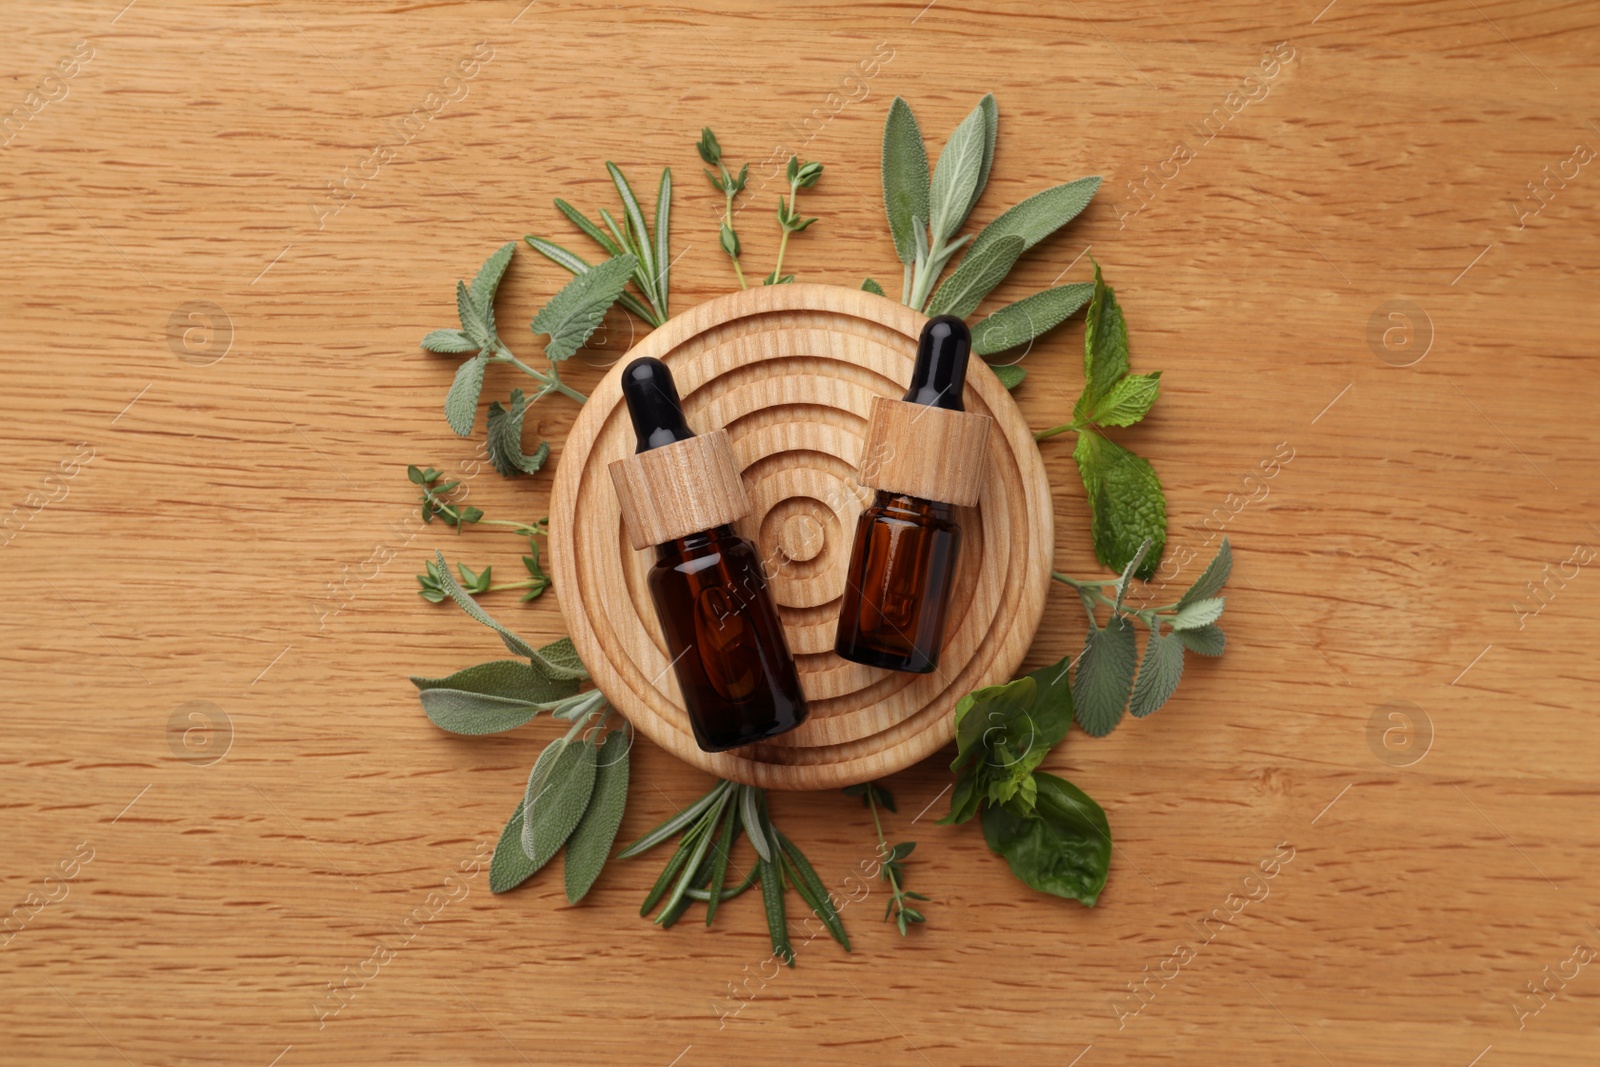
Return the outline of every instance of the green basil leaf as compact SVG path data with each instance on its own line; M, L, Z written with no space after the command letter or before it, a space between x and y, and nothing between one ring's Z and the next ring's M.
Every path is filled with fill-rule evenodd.
M951 314L964 318L972 314L983 300L1009 273L1022 251L1022 239L1013 236L1000 239L980 253L968 252L948 278L941 283L930 299L927 310L929 315Z
M1083 482L1090 510L1092 539L1097 557L1107 568L1121 572L1147 539L1152 543L1134 576L1147 581L1155 574L1166 541L1166 518L1165 501L1159 479L1147 461L1090 429L1079 433L1073 454Z
M1039 743L1047 749L1053 747L1066 737L1074 718L1074 705L1072 696L1070 667L1072 660L1070 656L1059 661L1036 670L1027 675L1035 680L1036 692L1030 716L1039 732Z
M470 436L474 425L487 362L487 357L480 355L463 362L458 369L445 401L445 413L451 429L462 437Z
M882 149L882 181L886 214L898 259L909 265L916 259L916 237L929 215L930 178L926 151L920 129L909 105L897 95L891 104L885 124Z
M1132 692L1129 711L1136 717L1142 718L1156 711L1170 698L1180 682L1183 669L1183 644L1175 634L1151 631Z
M625 728L608 733L597 754L595 782L588 805L568 841L564 857L564 880L568 901L575 903L583 898L594 884L606 863L626 806L630 769L631 734Z
M1004 857L1015 875L1034 889L1093 906L1104 887L1111 857L1112 841L1105 813L1091 798L1062 778L1036 771L1037 804L1032 815L1022 817L1002 806L988 806L982 819L986 842L992 850Z
M1002 307L980 321L973 330L973 352L983 357L1025 344L1037 338L1064 321L1087 303L1094 291L1091 283L1072 283L1043 291ZM969 256L978 250L978 245L974 244Z
M1084 651L1080 657L1072 686L1072 692L1078 722L1090 736L1103 736L1110 733L1121 719L1128 700L1138 661L1138 653L1133 625L1125 617L1113 615L1104 628L1091 627L1086 635Z
M574 277L536 315L530 325L534 333L550 335L545 355L554 362L568 358L584 344L600 323L606 311L618 298L639 263L633 255L620 255Z

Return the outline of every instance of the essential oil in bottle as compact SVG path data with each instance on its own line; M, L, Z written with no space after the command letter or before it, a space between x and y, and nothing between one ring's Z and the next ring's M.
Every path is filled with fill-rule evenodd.
M799 726L807 718L807 707L779 617L769 595L756 548L736 534L731 524L750 510L726 430L697 435L687 425L671 373L662 361L644 356L622 371L622 389L637 438L636 456L610 464L629 536L636 550L655 545L657 558L646 579L696 740L703 751L721 751L767 739Z
M962 535L954 508L978 503L990 424L988 416L965 412L963 394L972 338L961 318L941 315L928 321L921 334L909 388L902 401L874 397L858 478L862 485L876 489L875 498L858 520L836 634L835 653L846 659L869 666L916 673L932 672L937 666Z

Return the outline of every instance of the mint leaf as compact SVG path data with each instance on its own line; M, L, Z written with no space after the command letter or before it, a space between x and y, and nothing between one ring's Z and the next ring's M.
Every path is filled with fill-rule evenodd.
M1022 345L1037 338L1064 321L1083 306L1092 296L1094 289L1090 283L1073 283L1040 292L1000 308L980 321L973 329L973 352L979 356L989 355ZM968 253L969 258L980 250L976 242Z
M1196 600L1182 607L1170 620L1170 624L1175 631L1192 630L1215 623L1224 610L1225 598L1216 597Z
M420 347L433 352L447 354L479 351L480 345L460 330L450 329L436 329L427 334L420 343Z
M506 408L496 399L489 406L486 447L491 463L502 477L512 477L523 473L532 474L539 470L550 454L550 445L542 441L532 455L524 455L522 447L522 432L527 403L520 389L514 389Z
M929 215L930 175L925 146L920 129L909 105L897 95L892 102L886 119L883 138L881 171L886 215L898 258L902 263L911 264L916 259L917 237Z
M462 437L470 436L474 425L488 357L481 354L462 363L458 369L446 398L445 405L446 418L452 430Z
M1086 317L1085 348L1085 384L1075 408L1075 417L1082 421L1090 421L1090 415L1112 388L1128 371L1129 363L1126 324L1112 288L1104 284L1099 264L1095 263L1094 291Z
M1091 516L1091 534L1097 557L1104 566L1119 572L1137 552L1147 538L1153 543L1135 576L1148 581L1156 571L1166 540L1165 502L1159 480L1148 462L1090 429L1080 433L1073 454L1086 490Z
M569 902L575 903L584 897L597 879L607 860L625 809L630 775L629 760L631 736L627 730L611 730L600 747L596 758L596 773L591 796L581 818L568 839L564 861L565 888Z
M546 346L546 356L554 362L568 358L584 344L600 323L607 309L615 302L640 262L632 254L614 257L582 274L575 275L534 317L530 326L535 334L548 334L550 339Z
M935 244L945 243L960 229L981 190L979 180L984 172L984 156L988 138L988 125L984 107L981 102L955 129L942 150L933 173L929 195L929 227Z
M1231 575L1232 561L1231 546L1225 535L1218 551L1204 571L1178 601L1178 607L1181 609L1198 600L1212 597L1223 588Z
M1112 841L1105 813L1091 798L1063 778L1035 771L1036 802L1033 814L1024 817L1004 806L990 805L982 813L985 839L991 849L1005 858L1013 873L1031 888L1093 906L1104 887L1109 868Z
M1180 682L1183 668L1183 646L1179 638L1172 634L1163 634L1153 630L1150 634L1131 696L1130 711L1136 717L1144 717L1159 709L1171 696Z
M1024 200L1002 214L980 231L972 247L976 250L1006 235L1016 235L1024 238L1025 250L1030 249L1070 221L1088 205L1100 186L1101 178L1093 175L1050 188Z
M1091 627L1086 635L1085 646L1071 687L1078 722L1090 736L1103 736L1110 733L1121 719L1128 700L1138 661L1138 655L1133 625L1123 616L1113 615L1104 628Z
M1143 418L1157 398L1161 371L1146 375L1129 374L1117 381L1089 414L1091 421L1102 426L1124 427L1134 424Z
M428 718L442 729L458 734L479 735L501 732L520 726L536 716L542 705L574 694L578 687L576 680L554 679L523 661L499 660L474 666L442 678L411 677Z
M1008 391L1013 390L1027 377L1025 369L1016 365L1001 365L991 367L999 381Z
M1215 623L1193 629L1177 631L1175 635L1185 648L1198 654L1215 657L1223 654L1225 647L1225 634Z
M516 247L515 242L507 242L487 259L474 279L470 288L470 296L473 303L480 311L485 313L486 321L492 322L492 309L497 290L503 276L509 265Z
M929 315L951 314L964 318L970 315L990 292L1003 281L1022 252L1022 238L1012 236L999 239L978 255L969 251L948 278L936 289L926 308Z
M524 818L521 841L523 850L541 868L557 852L574 830L589 802L597 771L597 746L586 741L559 739L545 749L546 754L555 751L555 755L549 760L542 754L531 775L524 799Z

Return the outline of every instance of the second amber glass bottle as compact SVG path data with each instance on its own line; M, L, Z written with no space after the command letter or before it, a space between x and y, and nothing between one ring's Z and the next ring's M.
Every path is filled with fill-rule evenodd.
M736 534L730 523L749 510L725 430L697 437L686 424L671 373L661 361L645 356L623 369L622 387L637 438L637 454L610 467L634 547L656 546L657 560L646 579L696 741L704 751L720 751L760 741L797 727L808 715L796 670L754 546Z
M964 411L963 392L971 342L966 325L953 315L930 319L921 335L910 387L901 402L875 397L859 476L860 483L877 490L874 500L859 517L836 634L835 652L841 657L870 666L917 673L932 672L937 666L961 539L954 506L977 504L990 419Z

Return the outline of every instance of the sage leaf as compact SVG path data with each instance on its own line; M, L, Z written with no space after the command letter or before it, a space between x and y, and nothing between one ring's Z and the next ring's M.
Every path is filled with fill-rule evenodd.
M606 311L618 298L639 262L633 255L620 255L572 278L534 317L531 327L535 334L548 334L550 339L546 346L546 356L554 362L568 358L583 345L600 323Z
M516 247L515 242L507 242L487 259L475 277L470 288L470 297L478 309L487 313L492 318L493 303L500 283L511 261Z
M881 285L872 278L868 277L862 282L861 289L879 296L887 296Z
M1015 365L1002 365L991 367L1003 386L1009 391L1015 389L1025 379L1026 371L1022 367Z
M1110 390L1128 372L1129 364L1126 324L1112 288L1104 284L1099 264L1095 263L1094 291L1086 317L1085 348L1085 384L1076 406L1075 416L1086 421Z
M943 281L930 299L927 310L929 315L951 314L964 318L972 313L982 301L1009 273L1022 251L1022 240L1013 236L996 241L979 255L969 251L948 278Z
M584 740L557 739L545 751L555 750L555 755L548 763L542 753L530 777L524 800L523 848L538 867L543 866L563 845L576 827L587 807L595 781L597 766L597 746Z
M603 231L585 216L562 199L556 198L553 205L586 235L596 242L610 257L622 256L625 250Z
M1015 876L1034 889L1093 906L1104 887L1108 873L1112 846L1109 824L1101 806L1068 781L1043 772L1036 772L1037 803L1033 815L1020 816L1003 806L990 805L984 811L982 820L986 841L991 849L1005 858Z
M1068 318L1088 302L1093 293L1093 285L1089 283L1073 283L1043 291L1002 307L980 321L973 330L973 352L981 356L989 355L1022 345L1036 339ZM968 253L969 258L979 250L976 242Z
M498 400L491 402L488 413L486 449L492 465L502 477L536 473L548 458L550 451L549 443L541 441L532 455L525 455L522 446L522 432L527 403L521 390L516 388L511 395L508 408L503 406Z
M575 903L583 898L594 884L606 863L626 806L630 772L631 735L626 729L610 731L599 748L592 794L580 820L568 840L564 858L564 879L568 901Z
M1224 610L1225 598L1215 597L1192 601L1181 608L1170 620L1170 624L1175 631L1191 630L1215 623Z
M552 678L528 663L512 660L499 660L470 667L443 678L411 677L411 681L419 690L419 698L430 721L441 728L458 734L477 735L496 733L515 728L532 719L545 705L572 695L577 691L577 681Z
M1147 538L1153 543L1135 576L1147 582L1155 573L1167 539L1165 502L1158 476L1147 461L1088 428L1079 434L1073 453L1085 488L1091 516L1091 534L1097 558L1107 567L1120 572Z
M516 808L501 834L491 860L489 881L491 892L495 894L503 893L518 886L538 870L538 865L534 864L524 851L521 844L524 805L519 798Z
M1176 636L1185 648L1198 654L1214 657L1222 655L1225 648L1225 634L1215 623L1193 629L1177 631Z
M1008 234L1023 237L1025 250L1033 247L1077 216L1091 201L1101 184L1101 177L1092 176L1055 186L1029 197L1000 215L980 231L973 245L974 251Z
M1231 575L1232 561L1231 545L1225 535L1218 551L1203 572L1179 599L1177 606L1181 609L1198 600L1212 597L1223 588Z
M656 288L659 298L659 311L664 319L668 315L669 274L671 263L669 240L669 228L672 184L670 168L663 168L658 190L656 210L655 249L654 253Z
M736 787L739 791L740 815L746 834L761 860L770 863L773 859L768 839L763 827L760 806L760 790L751 786Z
M480 354L462 363L458 369L445 401L445 414L451 429L461 437L470 436L474 425L488 357Z
M448 354L478 351L481 346L460 330L450 329L436 329L427 334L420 343L421 347L432 352Z
M891 104L885 124L882 149L882 180L886 215L898 258L903 264L911 264L917 259L917 235L929 214L930 176L925 146L920 129L909 105L897 95Z
M540 647L535 663L553 678L586 680L590 675L578 655L570 637L563 637Z
M1079 660L1072 687L1077 720L1086 732L1097 737L1109 734L1123 717L1139 659L1134 628L1127 618L1113 614L1104 628L1091 627L1086 635L1084 650Z
M1100 426L1126 427L1141 420L1157 398L1161 371L1146 375L1128 374L1115 383L1089 414L1091 420Z
M978 182L984 171L984 155L988 139L987 116L981 103L956 127L941 152L931 180L929 200L929 226L934 244L941 243L956 235L981 190Z
M1161 707L1170 698L1180 682L1183 669L1183 644L1176 635L1152 630L1146 644L1146 648L1132 692L1129 709L1134 717L1145 717Z
M979 101L979 108L983 114L985 129L985 139L982 160L977 183L967 209L969 215L979 200L991 173L998 130L998 112L997 103L993 94L989 92Z

